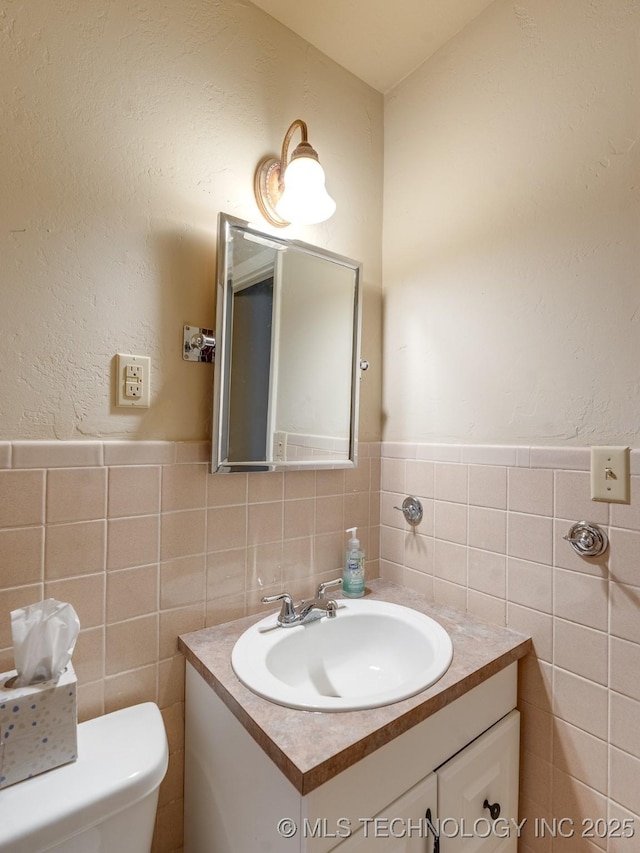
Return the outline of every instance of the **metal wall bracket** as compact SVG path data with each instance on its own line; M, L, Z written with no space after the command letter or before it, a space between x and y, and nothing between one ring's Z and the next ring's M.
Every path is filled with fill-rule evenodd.
M195 362L201 362L212 363L214 360L216 343L213 334L213 330L188 325L184 325L183 330L183 360Z

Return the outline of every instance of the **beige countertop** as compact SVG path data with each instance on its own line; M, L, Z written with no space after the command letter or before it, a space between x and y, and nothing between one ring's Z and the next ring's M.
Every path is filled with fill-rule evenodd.
M326 713L297 710L277 705L254 694L239 681L231 667L231 652L238 637L251 625L270 613L267 608L264 613L183 635L179 639L179 649L301 794L306 794L442 708L528 653L532 648L530 639L509 629L488 624L443 605L428 601L421 595L384 580L373 580L367 583L367 596L411 607L429 615L443 626L452 639L454 651L452 663L443 677L429 688L412 697L383 707L357 711Z

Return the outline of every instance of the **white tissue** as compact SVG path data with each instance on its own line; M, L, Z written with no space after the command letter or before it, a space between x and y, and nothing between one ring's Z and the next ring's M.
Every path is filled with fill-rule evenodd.
M72 605L52 599L48 599L11 612L11 619L15 665L18 676L13 686L23 687L59 677L67 666L73 653L80 627L79 619Z

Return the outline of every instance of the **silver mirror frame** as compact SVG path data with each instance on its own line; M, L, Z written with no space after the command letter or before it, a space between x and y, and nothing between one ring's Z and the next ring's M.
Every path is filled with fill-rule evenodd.
M217 473L342 469L356 467L358 455L359 389L362 369L366 369L360 354L362 314L362 266L359 262L301 241L289 240L260 231L245 221L221 212L218 221L218 238L216 268L216 350L214 374L212 448L211 471ZM266 242L279 245L284 249L291 248L351 269L354 274L354 303L351 381L351 403L348 459L342 460L320 458L305 460L296 459L290 462L277 460L230 462L226 457L228 426L229 364L231 317L229 262L228 250L234 232L246 233Z

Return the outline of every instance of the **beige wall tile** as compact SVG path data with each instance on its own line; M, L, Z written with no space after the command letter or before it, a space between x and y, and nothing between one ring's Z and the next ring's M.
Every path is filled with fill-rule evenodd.
M608 749L606 741L595 737L581 729L567 723L555 717L553 727L553 756L554 764L557 768L603 794L607 795L608 781Z
M205 610L203 602L192 606L163 611L160 615L159 628L159 643L158 656L160 660L174 657L178 652L177 639L180 634L187 633L201 629L205 623Z
M282 567L283 545L282 541L249 546L247 552L246 585L246 590L260 590L274 586L282 585Z
M155 515L116 519L109 519L108 524L107 557L107 570L128 568L140 565L150 565L158 562L159 516Z
M0 528L11 527L23 527L42 524L45 518L44 513L45 471L40 470L0 470Z
M345 495L343 499L343 507L344 515L342 524L342 528L345 530L354 526L360 529L366 529L369 525L369 495L366 491Z
M513 512L549 516L553 516L553 471L540 469L526 468L508 468L508 509Z
M471 589L500 598L506 598L506 556L473 548L468 548L468 584Z
M435 493L435 466L433 462L418 460L407 460L405 472L405 489L407 494L415 496L421 499L433 498Z
M471 614L492 624L503 626L506 624L506 601L468 588L467 593L467 611Z
M70 603L76 611L80 622L81 628L86 629L104 625L105 589L105 573L101 573L45 583L44 594L46 598L51 598Z
M13 441L12 446L12 462L13 468L47 468L87 466L101 466L103 462L103 442L91 441L31 441Z
M604 525L608 524L609 518L609 504L590 500L590 476L589 472L569 471L556 471L555 476L555 517L563 519L568 519L574 521L585 519Z
M469 465L469 504L483 507L499 509L507 509L507 469L503 467L479 465Z
M635 530L640 530L640 476L631 476L630 481L630 504L611 504L610 509L611 517L610 521L612 526L622 528L627 528Z
M572 822L576 830L574 837L579 844L577 851L582 850L587 853L588 849L586 839L582 837L582 825L585 818L596 820L602 818L606 819L607 811L607 800L602 794L559 769L555 769L552 782L553 786L553 795L552 804L553 814L559 819L565 817ZM571 823L567 822L567 829L571 830Z
M468 543L470 547L496 552L502 554L506 553L506 521L507 515L504 511L471 506L469 510L468 521L469 526L468 537Z
M638 735L640 731L640 702L617 693L610 691L610 743L640 760L640 741Z
M611 574L611 579L621 583L633 585L640 587L640 561L638 556L640 552L640 532L615 528L611 528L609 532L610 542L610 551L609 566Z
M3 587L15 587L37 582L43 580L44 554L44 527L29 527L27 528L8 528L0 531L0 569Z
M284 477L283 473L278 472L260 473L252 473L248 475L248 499L249 503L280 501L283 500L284 492Z
M434 580L432 575L416 570L405 568L403 574L402 581L402 585L424 596L429 600L433 600L433 588Z
M100 681L77 685L78 720L79 724L80 723L104 714L104 701L103 697L104 689L104 680Z
M553 751L552 746L554 718L551 714L519 698L518 703L518 709L521 715L521 749L534 755L548 763L552 762Z
M608 679L608 637L606 633L594 630L575 623L556 618L554 622L554 664L573 673L606 686Z
M231 473L227 474L209 474L207 477L207 506L212 507L246 504L247 498L247 489L248 475L243 473Z
M335 470L320 470L316 472L316 496L320 497L332 495L343 495L345 478L343 469Z
M90 682L104 679L105 651L105 629L103 623L98 627L80 631L72 657L72 661L79 685Z
M166 441L134 441L123 440L121 441L109 441L104 443L104 464L108 466L133 465L157 465L175 463L176 451L174 442Z
M607 738L608 730L608 707L607 690L603 687L559 668L554 666L553 693L554 700L553 707L554 714L564 720L603 740Z
M544 809L551 809L551 783L553 771L553 765L534 754L522 749L520 759L520 787L521 795Z
M553 669L551 665L536 658L531 654L520 660L518 667L518 674L519 696L526 701L544 711L551 712L552 701Z
M610 746L610 782L609 795L613 800L636 814L640 814L640 787L637 782L640 777L640 760L635 757L612 746Z
M315 530L315 519L316 507L315 498L307 498L298 500L289 500L284 502L283 533L285 539L290 539L313 536Z
M281 540L283 531L283 506L282 502L271 503L249 504L247 515L247 545L262 544Z
M181 654L177 654L158 663L158 696L157 701L160 708L163 709L175 703L184 701L185 685L185 657Z
M401 530L405 530L408 526L404 518L402 511L397 509L402 503L403 498L402 495L384 491L380 493L380 520L383 525ZM431 511L433 517L433 505L430 501Z
M467 584L467 548L456 544L435 539L434 542L434 563L433 568L434 576L441 579L464 586Z
M467 508L464 504L450 503L445 503L436 499L434 506L434 534L436 538L463 545L467 545Z
M11 442L7 441L0 441L0 469L5 469L11 468L11 463L12 451Z
M188 441L186 442L175 442L175 461L177 464L198 462L205 463L210 467L211 461L211 441Z
M509 512L507 519L507 553L511 556L538 563L552 565L553 547L553 523L551 518L534 515L527 515Z
M314 545L314 537L309 536L296 539L291 539L283 541L282 558L282 580L285 587L290 582L311 576L315 562Z
M206 594L207 601L242 593L245 591L247 556L247 549L241 548L222 551L210 552L207 557Z
M634 677L634 673L640 673L640 644L619 639L615 637L610 637L610 681L609 685L611 689L640 701L640 678Z
M157 665L156 663L113 676L109 676L105 679L104 692L105 714L143 702L155 702L157 694Z
M553 651L553 618L549 615L527 607L507 602L507 626L524 634L532 637L536 656L544 661L551 663Z
M434 541L432 537L423 535L419 533L411 531L404 534L404 563L406 567L418 571L422 573L433 574L434 568Z
M435 463L434 468L434 494L436 501L442 501L466 504L468 499L468 466L459 464Z
M45 579L49 580L101 572L105 567L106 521L93 521L47 526L45 536Z
M509 601L547 613L551 613L553 604L553 569L549 566L527 561L508 558L507 563L507 593Z
M247 547L247 509L246 505L211 508L207 513L207 551L212 552Z
M381 490L401 494L405 494L405 462L401 459L382 458L381 463Z
M345 545L343 533L335 532L334 533L318 534L314 537L314 551L315 557L314 572L342 570L344 563Z
M638 827L640 827L640 816L623 808L613 801L609 800L608 807L608 825L612 830L609 836L608 843L608 853L630 853L631 847L632 839L638 835Z
M106 675L113 675L150 664L154 664L158 659L158 614L153 614L106 626L106 644L105 671Z
M554 611L556 616L571 621L599 630L607 630L608 622L608 602L609 586L605 580L560 569L554 569L554 588L555 594Z
M369 459L360 457L358 464L355 468L345 469L344 474L344 488L345 494L349 494L353 492L363 492L368 493L370 490L370 477L371 465Z
M161 467L152 465L140 466L133 465L129 466L113 467L109 469L108 490L108 517L123 517L158 514L160 508L160 489Z
M203 553L206 549L206 533L207 511L203 510L189 510L167 513L163 513L160 520L160 558L162 562L182 557Z
M107 468L63 468L51 470L47 473L46 500L46 518L49 523L77 521L106 518L107 483Z
M44 593L44 586L42 582L13 588L6 588L0 589L0 649L6 649L12 646L10 611L42 601Z
M290 500L308 498L314 498L316 493L316 471L292 471L284 473L284 500Z
M337 495L328 497L318 497L316 500L316 506L315 529L317 534L322 534L334 532L344 532L344 499L343 495Z
M636 587L610 583L611 611L610 630L612 635L640 644L640 620L637 616L640 612L640 590Z
M168 609L202 601L205 597L206 579L206 558L203 554L168 561L160 564L160 595L159 599L160 609Z
M108 572L107 577L106 608L106 624L118 622L156 612L158 608L158 568L157 564Z
M248 612L246 604L245 592L237 594L209 600L206 605L205 624L207 627L231 621L246 616Z
M433 581L434 593L434 600L438 602L458 609L462 611L466 611L467 591L465 587L436 577L435 576Z

